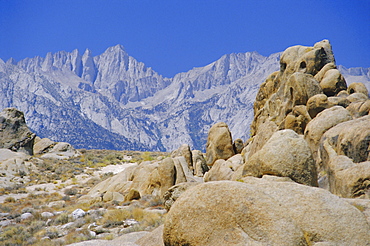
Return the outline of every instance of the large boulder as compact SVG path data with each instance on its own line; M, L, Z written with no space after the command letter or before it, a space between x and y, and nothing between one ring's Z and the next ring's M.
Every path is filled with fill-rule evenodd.
M174 203L166 218L163 233L163 241L166 246L179 245L205 246L222 245L370 245L370 228L365 217L358 209L325 190L289 182L279 182L249 177L242 180L245 182L226 181L208 182L189 189Z
M352 197L370 198L370 153L370 116L366 116L341 123L333 127L322 136L319 147L322 168L327 174L329 185L329 189L332 193L337 194L343 197Z
M351 114L354 118L358 118L366 115L369 114L370 108L370 100L365 100L367 101L361 101L353 102L346 108Z
M33 150L34 140L36 136L32 131L27 127L23 112L20 111L14 108L5 108L0 114L0 148L6 148L15 151L23 152L30 155L33 155Z
M358 93L362 93L366 95L367 97L369 93L366 87L363 83L353 83L348 86L347 90L349 94Z
M48 150L48 152L42 155L41 158L58 159L68 159L72 157L76 157L80 155L79 151L75 150L71 144L64 142L57 142L51 149L51 146Z
M325 170L328 174L328 178L329 190L334 194L338 195L342 197L353 198L363 198L370 199L370 161L366 161L358 163L354 163L350 158L344 155L338 155L329 143L328 139L325 139L322 144L326 157L326 161L324 166Z
M55 145L56 143L53 141L47 138L39 139L39 138L40 137L36 137L34 146L33 149L33 151L35 155L40 154L46 153L52 149ZM37 139L39 140L37 141L36 141Z
M339 91L345 90L347 89L347 85L345 80L343 76L338 69L329 69L325 74L323 78L320 83L320 85L324 93L328 96L332 96L336 95Z
M233 180L237 180L244 176L248 176L261 177L266 174L290 178L296 182L307 185L314 186L318 186L317 179L317 175L315 163L308 145L304 139L292 130L286 129L287 130L276 131L262 148L248 159L244 165L237 171L233 177Z
M257 133L249 144L249 149L248 156L245 156L246 159L251 156L262 148L265 144L278 129L278 128L274 122L270 121L267 121L262 124Z
M166 158L159 163L158 170L160 178L161 186L161 196L163 196L166 191L172 186L175 185L176 181L176 170L175 165L172 158L168 157L169 158Z
M206 148L206 160L208 166L212 166L216 160L221 159L226 160L235 154L233 146L232 137L229 129L226 123L220 122L212 126L210 130L209 130Z
M352 159L356 163L365 161L370 160L370 115L368 115L363 117L341 123L332 128L325 133L321 141L328 139L329 144L331 145L338 155L344 155ZM321 157L325 162L325 151L321 151Z
M313 157L317 162L319 142L321 138L325 132L334 126L340 123L347 121L352 120L352 118L348 110L340 106L336 106L326 109L317 115L313 120L309 122L305 130L304 134L304 138L307 142L312 152Z

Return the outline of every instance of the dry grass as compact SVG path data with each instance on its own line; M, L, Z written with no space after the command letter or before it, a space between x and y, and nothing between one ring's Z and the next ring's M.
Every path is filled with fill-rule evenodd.
M124 220L133 219L139 222L139 226L135 226L137 231L142 230L149 230L158 226L162 224L164 220L163 214L155 213L146 211L141 208L135 208L131 209L119 209L109 210L105 213L103 217L98 223L104 226L104 227L108 227L119 224L122 224Z
M14 224L2 227L0 231L0 245L17 245L58 246L91 239L91 235L87 227L91 222L100 225L122 226L123 221L127 219L134 219L140 223L126 231L150 230L163 223L163 215L145 211L141 208L115 209L118 204L113 202L109 203L100 202L94 203L77 203L77 199L98 183L113 175L108 173L98 178L91 175L100 167L128 162L139 162L155 159L169 154L158 152L151 153L147 152L131 151L87 150L81 150L82 156L67 160L33 159L34 163L38 170L32 171L29 176L31 181L27 184L16 185L12 188L0 188L0 195L9 194L27 193L25 188L30 185L50 183L55 185L59 192L50 193L44 188L38 188L24 198L16 199L10 195L4 203L0 203L0 213L10 213L9 218ZM68 229L65 236L61 235L55 228L73 221L69 215L77 208L87 211L101 208L108 209L106 213L89 214L75 222L75 225ZM160 199L144 198L140 202L142 207L159 206L163 203ZM55 212L64 210L64 212L48 218L40 216L42 212ZM46 206L51 202L60 202L65 202L63 206L57 207ZM77 180L76 175L86 174L88 178L84 182ZM114 229L107 229L105 239L112 239L116 236L108 231ZM33 216L27 219L21 219L20 214L30 212ZM132 160L124 160L125 155L132 156ZM60 190L72 184L75 185L63 191ZM47 236L51 239L42 239Z

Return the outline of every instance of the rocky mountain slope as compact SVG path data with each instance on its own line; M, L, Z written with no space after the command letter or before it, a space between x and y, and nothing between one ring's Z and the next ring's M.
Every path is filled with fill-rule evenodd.
M270 73L279 69L280 52L266 57L255 52L251 52L225 55L218 60L204 67L195 68L187 72L178 74L171 78L165 78L127 54L122 46L118 45L106 50L103 54L94 57L88 49L81 55L79 51L50 53L44 57L27 58L18 62L11 59L6 62L0 61L0 108L15 107L24 112L28 125L37 135L60 141L67 141L79 148L94 148L152 150L172 150L178 148L181 143L186 143L197 149L204 149L209 126L220 121L226 122L229 126L234 138L249 139L249 126L253 118L253 103L259 86ZM338 67L349 83L356 81L370 85L370 70L363 68L350 68Z

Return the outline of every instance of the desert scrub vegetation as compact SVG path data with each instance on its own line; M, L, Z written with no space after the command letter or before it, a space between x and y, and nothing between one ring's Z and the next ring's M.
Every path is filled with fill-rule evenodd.
M131 231L150 230L163 223L163 214L158 212L150 212L143 209L149 207L162 209L162 203L161 199L148 196L143 196L140 200L133 202L123 202L113 201L109 202L97 201L90 203L79 203L78 198L86 193L94 186L103 180L113 176L113 173L94 173L104 166L155 160L161 156L168 156L168 153L156 152L124 151L96 150L80 150L83 155L65 160L43 159L38 156L32 157L30 161L35 165L28 175L30 182L19 184L5 188L0 188L0 196L3 195L3 203L0 203L1 222L0 229L0 245L51 245L63 245L95 238L110 239ZM71 215L75 209L81 209L87 213L83 218L73 219ZM125 224L124 220L133 220L137 222L130 226ZM97 225L96 229L89 228L91 224ZM25 217L25 213L30 213Z
M163 224L164 220L164 216L161 214L147 211L141 208L130 208L128 209L115 209L109 210L105 213L103 217L99 222L105 228L109 227L113 227L119 225L123 225L125 220L134 220L139 223L132 227L131 231L135 231L150 230L157 227L162 224Z

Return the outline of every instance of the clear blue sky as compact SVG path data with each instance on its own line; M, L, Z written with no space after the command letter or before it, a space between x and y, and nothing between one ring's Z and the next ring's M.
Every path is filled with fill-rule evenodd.
M12 57L18 61L26 57L45 56L47 52L54 52L62 50L71 51L77 48L82 52L88 47L97 56L107 48L121 43L129 54L161 74L168 77L195 67L207 65L225 54L252 51L256 51L263 55L267 55L284 50L288 47L296 44L311 45L323 39L329 39L332 44L337 63L349 67L370 67L370 0L339 1L341 0L301 1L273 0L269 1L215 0L103 0L0 0L0 58L6 60Z

